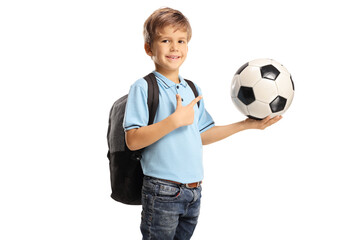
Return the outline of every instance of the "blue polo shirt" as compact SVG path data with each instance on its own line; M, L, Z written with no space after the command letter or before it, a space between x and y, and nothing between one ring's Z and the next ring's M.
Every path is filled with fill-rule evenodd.
M201 98L199 108L197 104L194 107L195 115L193 124L176 129L165 136L145 149L141 163L144 174L150 176L157 178L170 180L183 183L191 183L203 180L202 143L200 134L214 126L214 121L204 107L204 100ZM166 118L176 110L177 103L176 98L176 94L180 94L184 106L189 104L195 97L193 92L185 80L179 75L180 83L176 84L159 73L154 71L159 87L159 105L155 116L154 123L158 122ZM131 87L128 96L124 121L124 127L125 131L146 126L148 122L149 114L147 103L147 92L148 87L146 82L143 78L136 81ZM195 85L199 95L202 95L201 89Z

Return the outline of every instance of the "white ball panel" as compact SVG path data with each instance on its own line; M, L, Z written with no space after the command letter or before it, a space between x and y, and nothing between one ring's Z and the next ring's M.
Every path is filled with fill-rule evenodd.
M284 110L282 111L270 114L269 116L272 118L279 115L283 115L283 114L285 111Z
M240 81L240 75L234 75L231 86L231 96L232 98L237 97L241 84Z
M254 60L249 62L249 66L255 66L260 67L268 65L272 63L272 60L270 59L256 59Z
M237 97L233 97L235 98L232 98L232 100L234 104L239 111L245 115L249 115L249 113L246 105L241 102Z
M275 81L265 79L261 79L261 81L260 81L253 87L254 93L256 100L261 101L267 103L271 103L271 101L275 99L278 95L277 87Z
M291 98L292 97L294 93L292 83L290 79L290 74L286 72L281 72L275 82L278 88L279 95L287 99Z
M261 76L260 67L248 66L240 73L239 77L240 76L241 85L244 86L249 87L253 87L260 79L261 81Z
M248 108L249 115L259 118L264 118L271 114L272 113L270 108L269 104L264 103L259 101L256 101L247 106Z

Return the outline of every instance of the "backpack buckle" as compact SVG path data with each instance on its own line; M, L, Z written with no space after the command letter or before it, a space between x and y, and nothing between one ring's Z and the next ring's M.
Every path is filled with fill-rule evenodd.
M135 161L140 161L142 159L142 155L141 152L137 151L135 153L134 151L131 155L131 159Z

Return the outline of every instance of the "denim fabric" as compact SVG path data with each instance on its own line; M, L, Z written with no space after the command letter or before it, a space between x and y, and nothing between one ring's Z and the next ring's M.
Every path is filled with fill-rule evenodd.
M143 240L183 240L190 239L196 227L200 211L201 187L191 189L172 183L166 181L145 176L142 191L142 209L141 231L143 236Z

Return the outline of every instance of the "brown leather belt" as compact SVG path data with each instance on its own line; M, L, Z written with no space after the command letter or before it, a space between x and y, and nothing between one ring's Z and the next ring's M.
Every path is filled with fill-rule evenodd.
M185 184L169 180L164 180L166 181L177 184L178 185L183 186L187 188L196 188L200 186L202 182L203 181L191 183L187 183Z

